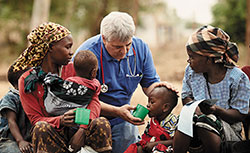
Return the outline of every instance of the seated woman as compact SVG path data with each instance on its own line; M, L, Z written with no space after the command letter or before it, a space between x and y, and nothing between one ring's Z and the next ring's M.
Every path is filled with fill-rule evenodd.
M249 106L250 85L247 77L240 69L236 67L234 63L238 61L238 49L235 43L229 41L230 37L221 29L210 26L203 26L190 36L186 46L187 52L189 57L187 61L189 63L186 68L183 82L182 95L181 93L183 105L193 100L212 99L217 99L218 101L213 105L211 107L207 105L200 105L197 108L193 119L194 123L194 137L192 138L177 130L175 134L173 143L174 153L198 152L207 153L218 153L223 151L221 145L223 141L238 141L242 140L240 133L242 129L241 124L248 112Z
M49 153L56 152L75 152L85 145L89 146L98 152L111 152L112 149L111 130L108 120L102 117L95 116L86 128L77 126L74 122L75 114L74 109L67 111L63 115L53 116L46 111L44 104L44 100L47 95L47 90L44 85L44 78L47 73L50 73L60 75L61 66L68 64L73 54L71 50L73 43L72 37L69 30L62 26L61 25L49 22L40 25L36 28L28 35L28 40L32 43L20 56L13 65L13 71L17 71L25 69L30 66L30 70L23 74L19 80L19 85L20 97L23 108L33 126L31 133L32 137L32 144L35 152L45 152Z

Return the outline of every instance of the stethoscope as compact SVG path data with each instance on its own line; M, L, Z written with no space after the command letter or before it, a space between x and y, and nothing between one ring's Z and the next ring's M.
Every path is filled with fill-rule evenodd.
M102 46L101 44L100 54L101 70L102 76L102 80L101 91L102 93L106 93L108 91L108 87L105 83L104 75L103 64L102 48ZM126 74L126 77L135 77L138 75L135 75L136 71L136 53L133 47L132 48L134 56L134 70L133 74L132 72L129 61L129 57L127 57L127 64L129 69L130 75L128 74Z

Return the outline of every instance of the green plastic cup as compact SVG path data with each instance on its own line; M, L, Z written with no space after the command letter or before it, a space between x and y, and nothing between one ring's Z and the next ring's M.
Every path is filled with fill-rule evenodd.
M133 112L132 114L133 116L141 119L144 120L144 119L149 112L149 110L145 107L139 104L136 106L136 108Z
M90 110L88 109L82 108L78 108L76 109L75 118L75 123L80 124L88 125L89 123Z

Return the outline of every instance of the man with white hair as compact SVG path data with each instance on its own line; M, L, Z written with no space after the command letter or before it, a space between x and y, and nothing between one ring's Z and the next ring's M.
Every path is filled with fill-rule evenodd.
M140 39L135 37L135 27L133 19L129 14L122 12L112 12L103 18L100 28L101 34L95 36L85 41L77 50L74 55L76 55L79 50L90 50L97 56L99 64L97 78L102 86L101 93L99 97L101 104L101 115L106 117L110 121L112 129L112 145L113 153L123 153L129 145L138 141L139 141L139 135L138 128L134 125L140 125L144 124L144 121L131 115L130 111L135 109L135 106L130 106L131 97L139 83L147 96L151 90L160 80L153 63L153 59L149 47Z

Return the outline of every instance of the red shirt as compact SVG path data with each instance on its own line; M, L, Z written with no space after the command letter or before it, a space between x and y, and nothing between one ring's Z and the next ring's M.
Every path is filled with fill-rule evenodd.
M81 77L76 76L74 77L70 77L66 79L66 80L80 84L85 86L91 89L96 91L93 96L92 99L86 108L91 110L90 115L90 119L92 120L99 117L100 115L101 110L101 106L99 101L99 97L101 87L100 82L96 79L90 80L85 78L81 78ZM81 125L81 127L87 127L87 125Z
M240 69L248 76L249 80L250 78L250 66L245 66Z

